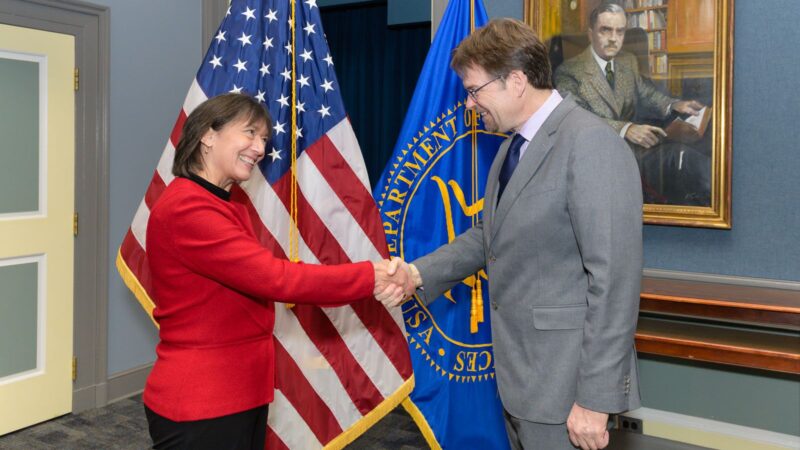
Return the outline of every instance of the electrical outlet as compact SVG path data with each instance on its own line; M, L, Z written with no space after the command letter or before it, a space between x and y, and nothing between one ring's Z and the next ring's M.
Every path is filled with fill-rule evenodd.
M638 434L643 434L643 425L642 420L622 415L617 415L617 429L628 432Z

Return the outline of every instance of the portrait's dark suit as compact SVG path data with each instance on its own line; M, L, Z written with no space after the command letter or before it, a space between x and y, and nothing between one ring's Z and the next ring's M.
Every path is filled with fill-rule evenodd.
M413 262L423 280L422 299L428 303L484 266L489 276L492 332L498 388L504 408L511 415L532 422L551 424L565 423L574 402L595 411L615 413L640 406L633 336L637 322L642 264L642 200L639 175L635 159L622 139L600 119L582 109L568 96L557 106L530 142L498 202L498 178L511 138L502 144L488 175L483 222L432 253Z
M557 68L554 74L554 83L563 96L570 92L578 105L602 118L620 134L626 123L635 123L642 117L666 119L669 112L669 105L678 100L661 93L651 82L640 74L636 57L630 53L620 52L614 59L614 88L610 86L588 47L584 52L566 61ZM673 142L665 142L648 149L629 143L637 159L645 187L646 203L668 203L694 205L710 204L710 176L711 164L710 157L688 146Z

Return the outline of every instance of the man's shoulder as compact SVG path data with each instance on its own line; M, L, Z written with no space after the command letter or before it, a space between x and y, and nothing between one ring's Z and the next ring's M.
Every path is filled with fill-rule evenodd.
M616 63L621 65L634 67L638 65L637 58L634 54L624 51L620 51L614 59Z
M585 127L600 126L609 127L609 125L595 114L581 107L573 99L571 94L564 99L568 102L564 105L569 108L570 108L565 115L563 120L568 125L576 127Z

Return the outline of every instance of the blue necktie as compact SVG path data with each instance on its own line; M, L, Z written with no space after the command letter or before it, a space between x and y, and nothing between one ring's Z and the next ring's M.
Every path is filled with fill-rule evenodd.
M506 186L517 166L519 162L521 147L527 140L520 134L515 134L510 145L504 162L499 175L498 203Z

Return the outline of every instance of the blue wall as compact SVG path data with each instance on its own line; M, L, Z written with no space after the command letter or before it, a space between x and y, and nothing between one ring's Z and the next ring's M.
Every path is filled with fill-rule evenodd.
M100 0L96 2L107 6L111 9L110 114L110 219L109 223L110 247L108 326L108 371L110 375L154 361L157 332L152 323L122 282L114 266L117 251L144 194L176 119L202 55L201 44L201 11L197 0L173 0L169 1L143 0L133 2L126 0Z

